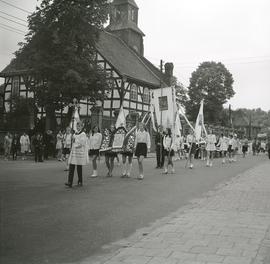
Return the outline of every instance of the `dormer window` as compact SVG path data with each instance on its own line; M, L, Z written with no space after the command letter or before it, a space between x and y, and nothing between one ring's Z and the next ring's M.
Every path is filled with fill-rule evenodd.
M136 22L136 14L135 9L132 8L131 11L131 20L134 22Z

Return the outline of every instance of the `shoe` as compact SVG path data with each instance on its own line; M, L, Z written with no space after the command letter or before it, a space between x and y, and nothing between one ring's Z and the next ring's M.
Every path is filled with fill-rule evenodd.
M78 182L77 187L82 187L83 186L82 182Z
M65 183L65 186L69 188L72 188L72 185L69 183Z
M126 178L130 178L130 173L127 173L126 176Z
M127 176L124 172L120 177L122 178L126 178Z
M138 176L138 180L143 180L144 176L142 174Z
M190 164L189 168L192 169L193 169L193 164Z
M211 163L210 162L209 167L212 167L213 165L213 163Z
M171 174L174 174L175 173L175 169L173 168L172 167Z
M168 174L168 170L166 169L161 173L164 174Z
M161 167L159 166L154 167L157 169L158 169Z
M98 177L97 172L96 170L93 170L93 174L89 177L94 178Z

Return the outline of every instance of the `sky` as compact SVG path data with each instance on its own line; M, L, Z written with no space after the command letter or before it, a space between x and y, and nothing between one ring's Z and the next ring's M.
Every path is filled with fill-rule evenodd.
M161 60L174 63L174 74L187 88L192 72L204 61L211 61L222 62L233 75L234 81L233 87L236 94L227 104L231 104L232 109L243 108L260 108L266 111L270 110L270 18L269 14L270 6L270 0L140 0L136 0L139 10L139 27L146 35L144 39L145 55L152 63L158 66ZM26 25L28 23L5 15L9 14L26 21L28 15L25 11L32 12L40 1L34 0L0 0L0 66L1 70L8 64L13 56L12 53L18 49L17 43L23 41L23 32L27 32L27 27L5 19L7 18ZM6 3L22 8L24 11L11 6ZM0 83L4 82L1 77Z

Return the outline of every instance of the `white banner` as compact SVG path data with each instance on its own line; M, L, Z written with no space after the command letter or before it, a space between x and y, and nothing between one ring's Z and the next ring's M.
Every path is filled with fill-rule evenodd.
M176 109L175 94L175 88L173 87L168 87L164 88L154 89L152 92L152 98L151 102L154 106L158 125L162 125L165 128L173 128L174 126Z

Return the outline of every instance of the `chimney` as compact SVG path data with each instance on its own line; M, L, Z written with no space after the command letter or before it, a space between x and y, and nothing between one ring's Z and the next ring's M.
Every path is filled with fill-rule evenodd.
M173 63L166 63L165 66L165 80L168 85L171 86L172 84L173 71L174 67Z

